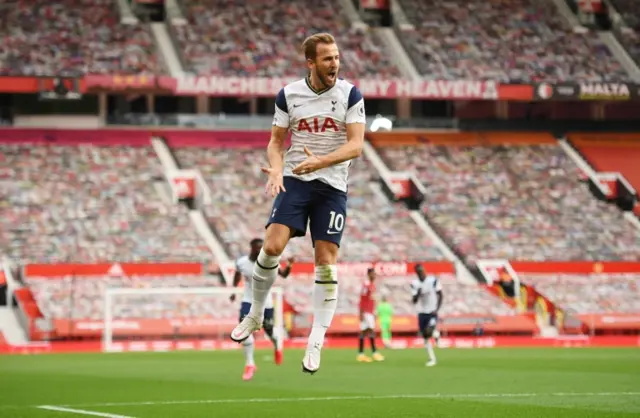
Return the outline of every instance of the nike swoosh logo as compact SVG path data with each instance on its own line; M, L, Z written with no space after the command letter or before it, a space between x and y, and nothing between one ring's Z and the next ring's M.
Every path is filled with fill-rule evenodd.
M293 107L296 108L302 106L301 104L296 104L298 105L294 104Z
M336 298L331 298L330 299L326 299L324 300L325 302L334 301L338 299Z
M339 234L339 231L333 231L327 230L327 232L326 233L330 235L337 234Z

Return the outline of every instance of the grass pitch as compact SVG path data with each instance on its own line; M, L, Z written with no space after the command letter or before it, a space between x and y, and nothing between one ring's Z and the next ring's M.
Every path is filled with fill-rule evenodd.
M437 351L439 365L433 368L425 368L426 354L423 350L385 351L386 362L366 364L356 363L354 350L325 349L321 370L315 376L303 375L300 365L303 352L295 350L286 351L284 365L274 366L270 351L257 351L256 358L259 368L252 382L242 382L243 356L241 351L0 356L0 418L98 416L115 418L214 417L302 417L306 418L453 417L628 417L640 415L640 349L550 348L546 349L445 349Z

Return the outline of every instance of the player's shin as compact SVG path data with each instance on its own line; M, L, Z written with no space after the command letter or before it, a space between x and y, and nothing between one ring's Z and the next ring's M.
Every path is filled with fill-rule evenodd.
M255 318L262 318L264 314L265 305L269 292L277 277L279 264L280 256L269 256L261 249L255 265L253 275L253 297L250 315Z
M325 335L332 322L337 305L338 292L337 269L336 265L322 265L316 267L316 279L313 292L313 308L314 314L312 330L309 339L308 346L310 347L319 344L320 348L324 341Z
M242 342L242 343L245 359L245 366L253 366L255 365L254 358L254 339L253 335L252 335Z
M278 341L275 335L275 331L273 327L269 326L270 327L265 326L264 329L265 333L268 337L276 349L277 347L278 349Z
M359 336L359 353L362 354L364 353L364 334L361 332Z
M391 344L391 335L390 326L387 324L381 324L381 336L383 343L386 348L390 348Z
M372 331L369 335L369 339L372 353L376 353L375 337L375 333Z
M436 361L436 358L432 342L431 343L431 338L426 338L425 341L425 347L429 357L429 362L426 364L431 365L435 365Z

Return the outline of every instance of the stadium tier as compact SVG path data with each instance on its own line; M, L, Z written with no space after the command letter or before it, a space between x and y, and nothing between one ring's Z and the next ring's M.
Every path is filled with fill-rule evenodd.
M51 323L55 331L49 336L55 338L73 337L92 338L100 335L105 314L104 293L106 288L209 287L219 286L218 278L203 276L81 276L27 276L26 281L41 312ZM150 295L138 294L133 296L118 296L114 298L111 313L115 324L114 332L121 337L133 338L137 337L198 336L217 337L230 331L237 321L239 302L230 301L228 295ZM488 332L509 332L532 333L535 329L535 322L529 317L520 314L478 284L461 284L452 275L444 274L439 276L448 299L441 314L443 330L451 333L469 332L479 324ZM277 286L284 288L284 301L296 314L290 333L298 335L310 327L313 281L315 276L307 274L296 274L285 280L278 280ZM395 332L413 332L416 328L414 309L411 303L410 283L413 277L393 276L380 279L377 290L394 306L396 321ZM338 317L333 333L351 334L357 331L357 309L362 280L359 276L346 275L341 279L340 300L336 313Z
M626 28L620 28L615 32L618 40L624 47L631 57L640 65L640 15L638 12L638 3L634 0L610 0L616 11L621 15L623 23Z
M630 77L597 33L577 34L561 15L552 0L453 0L442 2L435 0L400 0L399 3L416 30L397 31L398 37L414 61L419 72L425 77L436 79L453 79L494 80L504 82L560 82L576 79L593 82L612 81L629 81Z
M212 201L205 209L208 219L226 246L229 254L234 258L246 253L251 239L262 236L272 207L272 198L264 192L265 175L259 170L267 164L264 149L202 148L180 148L173 151L182 168L196 168L200 170L211 191ZM349 179L349 195L346 227L350 233L346 234L341 247L341 259L345 261L413 261L439 260L444 258L435 245L430 241L409 216L409 211L400 203L391 203L380 190L377 172L364 155L351 165ZM294 255L298 261L313 261L310 236L303 238L293 239L284 256Z
M581 171L562 149L549 137L542 135L535 140L543 143L536 145L429 145L419 144L418 137L414 138L414 145L380 147L379 151L392 169L414 171L427 189L423 211L450 243L470 261L485 258L540 261L547 260L621 260L636 261L640 252L640 232L628 222L617 208L595 199L581 178ZM478 136L465 134L467 140L477 143ZM438 135L425 135L430 140Z
M202 75L253 77L302 76L306 71L299 47L306 36L314 32L327 31L334 34L341 48L342 76L348 79L367 78L391 79L403 76L402 63L390 48L397 45L376 28L364 26L355 11L338 0L319 3L291 0L248 1L244 0L182 0L176 1L186 21L163 22L170 38L161 40L151 31L149 23L124 24L122 6L113 0L64 0L51 3L43 0L24 0L0 11L4 43L0 48L0 75L77 76L84 74L169 74L166 63L177 57L185 71ZM415 29L396 26L395 35L421 75L429 79L492 80L503 82L558 82L569 81L608 82L627 82L633 80L611 51L610 46L597 31L577 32L552 0L451 0L443 3L435 0L402 0L396 3ZM639 61L638 18L633 0L611 0L628 29L616 29L616 38L634 60Z
M210 252L191 224L185 207L165 201L153 184L158 177L164 182L162 167L152 147L49 146L0 144L0 247L5 255L20 263L80 263L107 261L159 261L210 260Z
M640 171L638 168L638 161L640 161L640 135L634 134L571 134L568 137L571 142L580 152L595 170L601 172L620 172L636 191L640 189Z
M532 285L540 292L552 300L562 308L575 314L585 315L592 314L610 314L614 313L631 314L640 314L640 300L636 297L640 291L640 276L633 274L594 274L590 275L562 274L553 275L543 274L526 274L520 275L520 279Z
M559 308L580 321L590 328L597 329L622 330L632 328L637 328L637 319L640 314L640 302L637 297L640 291L640 274L608 274L604 273L587 275L571 274L529 274L520 274L520 280L535 288L535 290L549 299Z
M116 3L112 0L58 0L54 2L46 0L21 0L10 5L2 10L1 14L3 41L0 47L0 75L61 76L78 76L86 73L95 74L154 74L162 72L163 67L148 25L126 25L121 23Z
M286 0L246 1L240 0L184 0L184 6L189 25L172 25L187 71L204 75L249 76L271 77L302 76L306 73L300 48L306 36L316 32L326 31L333 34L341 48L342 76L348 79L359 78L390 78L399 76L400 72L386 47L373 31L352 27L339 0L317 2Z

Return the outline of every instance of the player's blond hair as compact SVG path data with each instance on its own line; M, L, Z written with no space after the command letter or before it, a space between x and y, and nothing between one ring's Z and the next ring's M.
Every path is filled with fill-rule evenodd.
M302 45L302 49L305 55L305 59L315 59L317 55L317 45L321 43L328 44L336 44L334 37L328 33L319 33L310 36L306 38Z

